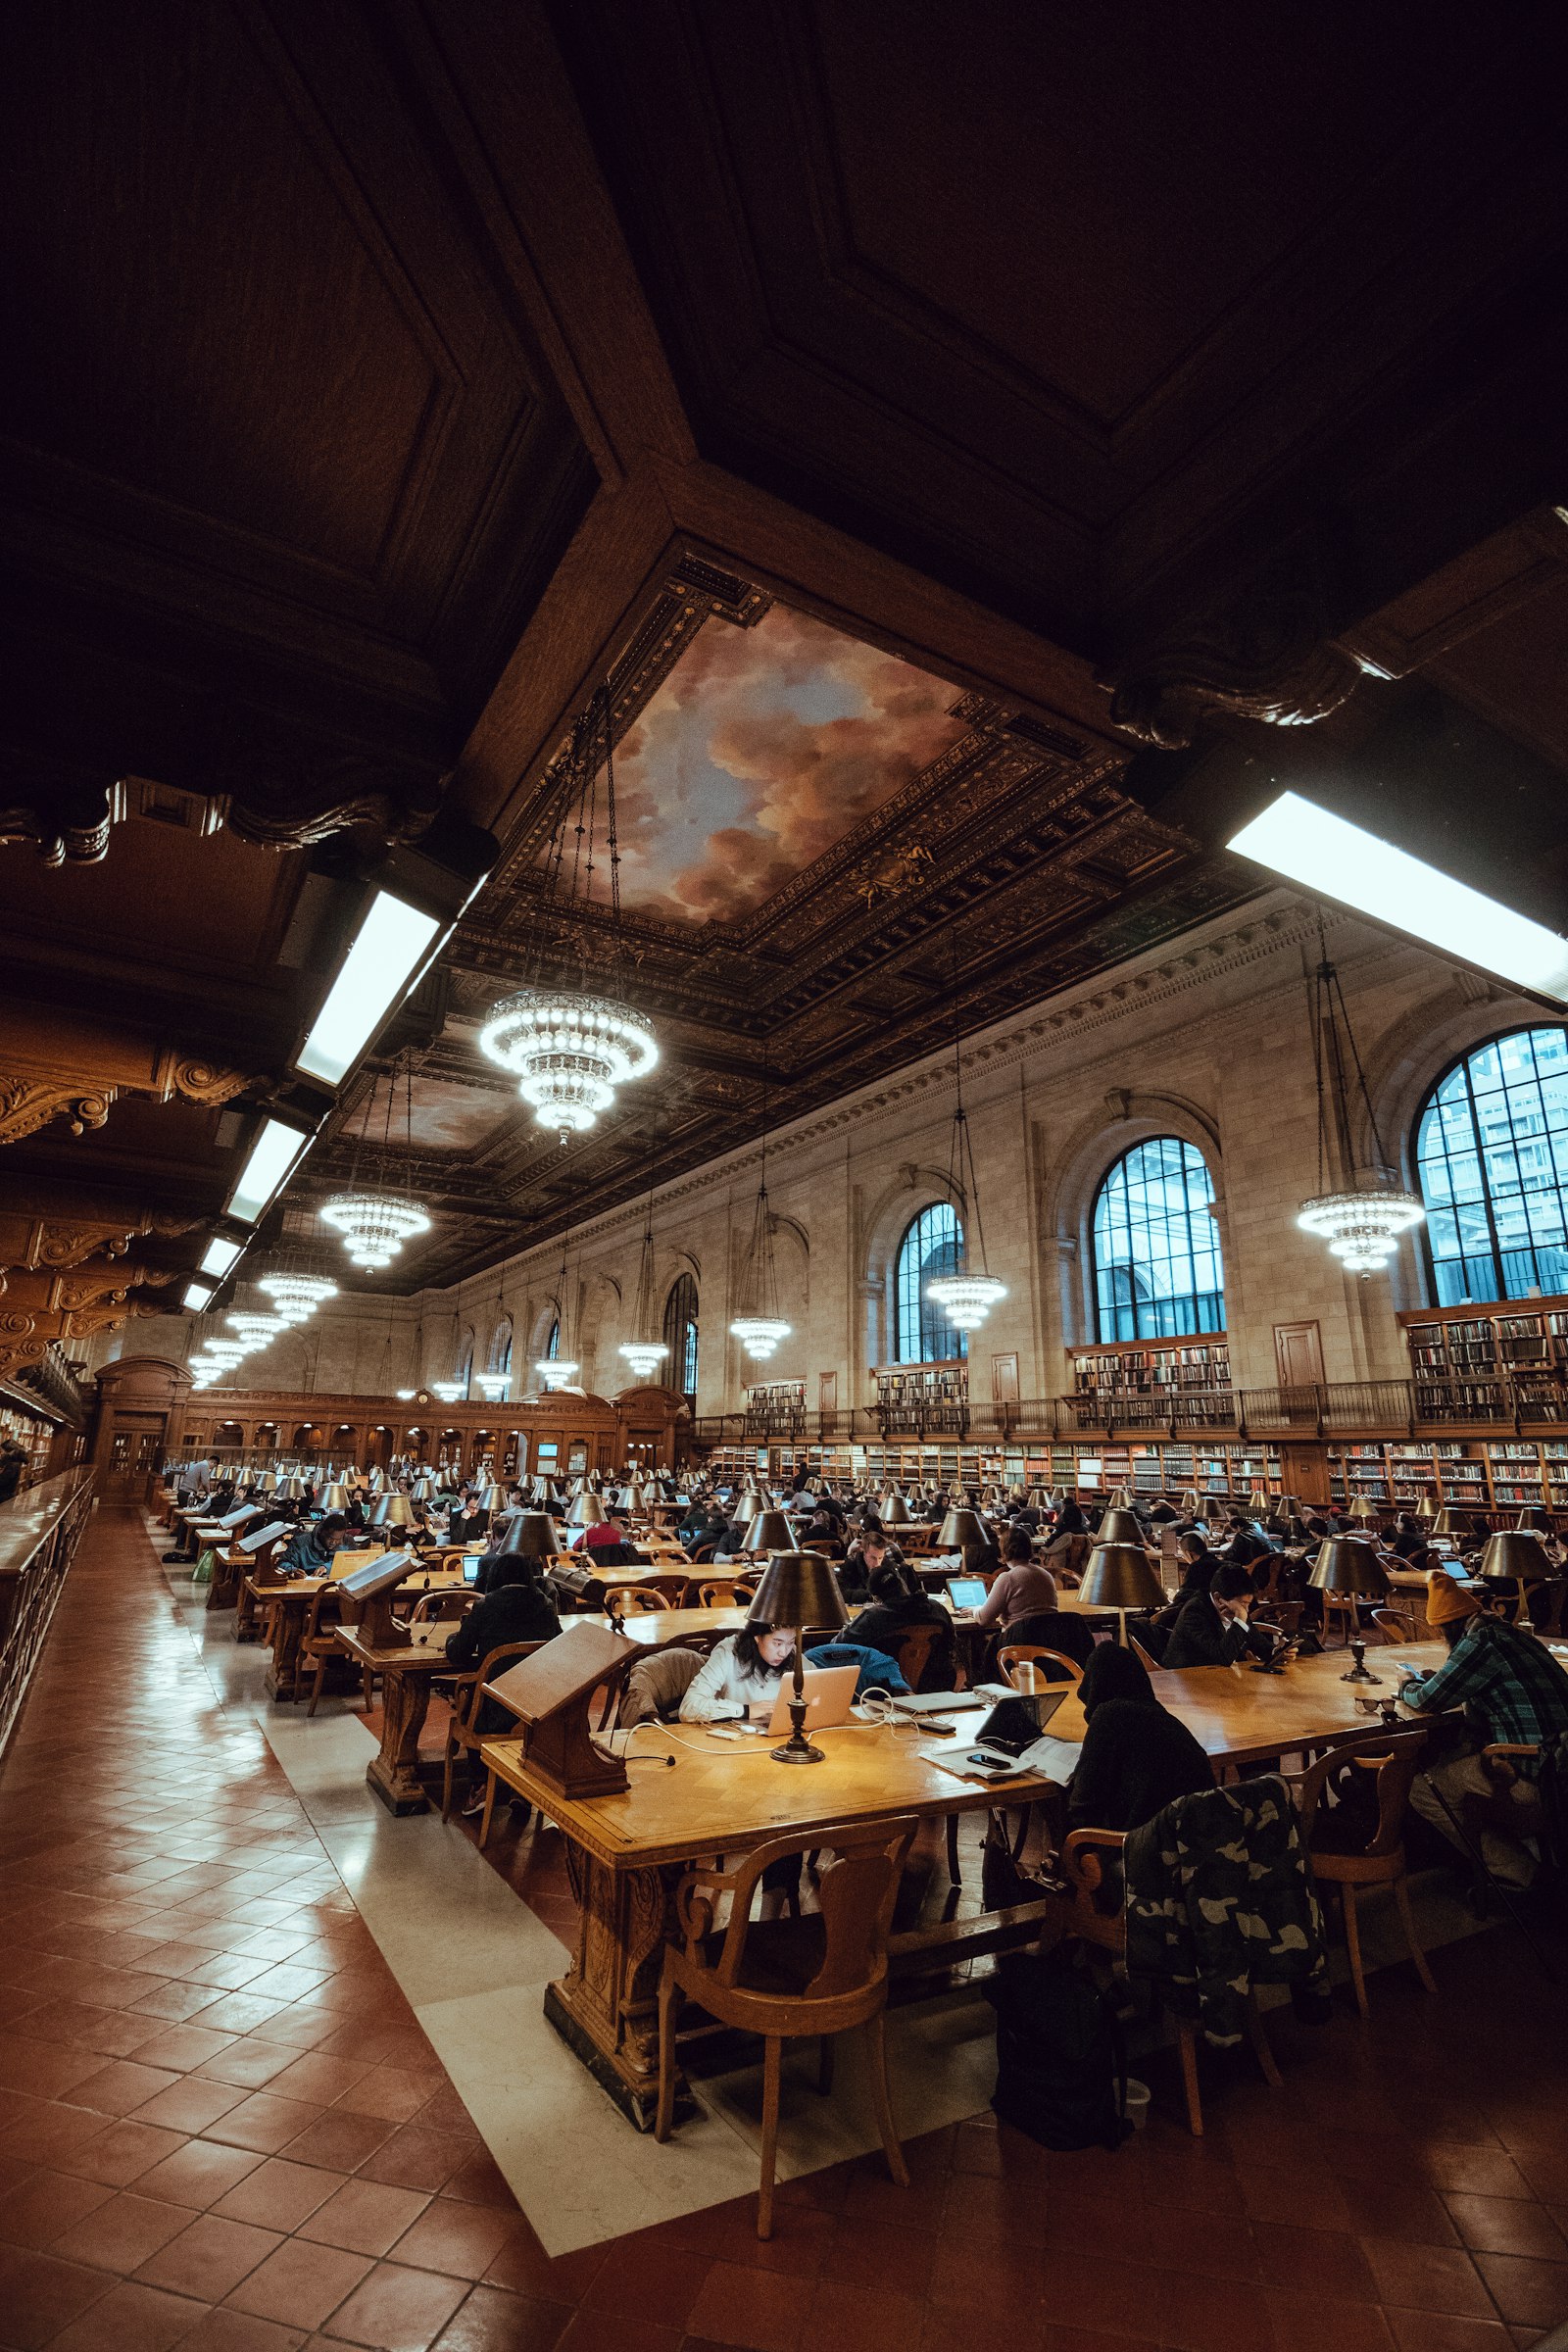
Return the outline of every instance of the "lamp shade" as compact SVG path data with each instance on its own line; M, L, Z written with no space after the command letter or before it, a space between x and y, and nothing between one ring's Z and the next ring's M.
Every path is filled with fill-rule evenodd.
M493 1516L505 1512L508 1506L507 1489L497 1483L491 1483L482 1491L478 1499L477 1508Z
M729 1507L731 1524L748 1527L751 1522L765 1506L763 1498L755 1488L749 1487L741 1490L732 1499Z
M938 1546L943 1549L982 1550L988 1547L988 1538L978 1515L968 1508L950 1508L944 1517L936 1539Z
M759 1510L749 1524L741 1549L748 1553L788 1551L793 1542L793 1532L786 1516L780 1509L768 1508Z
M1348 1512L1350 1518L1360 1523L1372 1522L1380 1519L1381 1511L1366 1494L1358 1494L1350 1502Z
M1130 1511L1133 1506L1133 1496L1130 1490L1124 1485L1112 1490L1106 1499L1106 1509L1110 1511Z
M1466 1513L1445 1504L1434 1521L1431 1532L1434 1536L1461 1540L1468 1538L1472 1532Z
M322 1511L327 1514L346 1512L350 1505L350 1492L342 1483L331 1483L323 1491L319 1498Z
M1091 1552L1077 1596L1084 1603L1110 1609L1162 1609L1166 1603L1165 1593L1141 1544L1101 1541Z
M602 1494L591 1488L585 1487L571 1501L566 1516L568 1525L575 1527L587 1527L602 1523L607 1519L608 1507Z
M417 1524L417 1515L409 1497L403 1494L394 1492L380 1495L372 1506L367 1523L377 1528L410 1526Z
M436 1483L430 1472L424 1471L416 1478L411 1492L411 1499L419 1503L428 1503L434 1499L436 1493Z
M1516 1581L1525 1577L1539 1578L1549 1572L1549 1565L1544 1556L1538 1537L1532 1533L1513 1529L1493 1534L1487 1541L1477 1573L1481 1578Z
M525 1555L547 1560L553 1555L565 1552L566 1546L562 1531L548 1514L539 1510L514 1513L506 1525L505 1531L493 1556Z
M1338 1536L1322 1543L1308 1582L1316 1589L1375 1597L1386 1594L1390 1589L1388 1577L1373 1545L1362 1538Z
M837 1630L847 1622L847 1612L832 1563L823 1555L815 1552L783 1550L772 1553L751 1604L748 1625L784 1629Z
M1112 1506L1103 1513L1097 1533L1097 1543L1101 1545L1141 1546L1143 1542L1142 1530L1134 1512L1125 1506Z
M1518 1532L1549 1533L1551 1525L1550 1518L1543 1505L1527 1505L1522 1508L1515 1524Z
M895 1494L888 1498L881 1509L881 1517L885 1526L906 1526L912 1524L912 1515L903 1495Z

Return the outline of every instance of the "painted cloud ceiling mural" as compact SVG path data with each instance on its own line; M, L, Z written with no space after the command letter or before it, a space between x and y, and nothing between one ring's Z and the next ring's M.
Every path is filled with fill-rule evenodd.
M953 685L776 604L750 629L711 617L617 748L615 768L623 906L658 916L702 922L744 918L896 794L964 732L948 709L956 698Z

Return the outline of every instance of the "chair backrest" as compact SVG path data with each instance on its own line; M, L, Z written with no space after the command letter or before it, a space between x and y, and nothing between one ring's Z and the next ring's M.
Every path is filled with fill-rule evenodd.
M727 1606L732 1604L735 1592L735 1581L731 1579L717 1579L702 1582L698 1587L698 1603L702 1607Z
M1159 1670L1159 1662L1128 1627L1127 1634L1127 1645L1148 1671L1152 1672Z
M625 1728L640 1722L659 1721L663 1712L678 1707L678 1703L706 1661L702 1650L685 1644L665 1648L636 1661L627 1673L619 1698L615 1720L617 1728Z
M1387 1727L1351 1734L1338 1740L1299 1774L1282 1776L1298 1804L1302 1841L1310 1842L1314 1821L1328 1781L1347 1769L1375 1771L1378 1822L1375 1834L1358 1851L1368 1859L1391 1853L1400 1844L1410 1788L1429 1737L1425 1726L1390 1731Z
M1376 1607L1372 1613L1372 1622L1385 1645L1412 1643L1417 1638L1414 1611L1396 1605Z
M899 1635L893 1652L911 1691L919 1691L931 1667L934 1653L952 1655L954 1637L947 1626L932 1622L912 1625Z
M998 1661L1004 1675L1015 1689L1026 1690L1032 1687L1030 1675L1016 1675L1013 1668L1027 1665L1033 1667L1039 1679L1054 1683L1066 1682L1076 1684L1081 1681L1082 1669L1078 1662L1052 1648L1031 1644L1016 1644L999 1649Z
M721 1982L734 1984L741 1971L754 1892L769 1865L816 1849L832 1850L836 1860L819 1875L817 1897L824 1930L824 1947L818 1972L803 1988L802 1997L814 2000L841 1999L871 1987L885 1975L887 1941L905 1864L918 1825L914 1817L870 1824L847 1823L793 1833L753 1849L737 1869L731 1914L716 1972Z
M411 1614L411 1623L461 1619L482 1596L476 1592L465 1588L447 1592L433 1592L420 1595Z
M640 1585L628 1587L611 1587L606 1590L606 1608L619 1615L670 1610L674 1605L665 1593L656 1587Z

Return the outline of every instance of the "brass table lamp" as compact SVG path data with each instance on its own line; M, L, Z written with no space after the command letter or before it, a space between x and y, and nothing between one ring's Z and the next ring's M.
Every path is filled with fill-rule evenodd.
M784 1745L771 1751L774 1760L798 1765L822 1760L824 1753L806 1739L804 1727L808 1709L804 1691L804 1630L837 1630L846 1623L847 1613L831 1562L817 1552L779 1551L772 1553L751 1607L749 1628L792 1631L794 1636L793 1691L789 1706L793 1732Z
M936 1543L939 1549L959 1551L967 1568L988 1554L990 1547L985 1529L977 1513L969 1508L949 1508L939 1528Z
M782 1510L769 1507L758 1511L749 1524L741 1548L745 1553L767 1552L788 1553L791 1549L794 1538L788 1518Z
M533 1556L546 1563L552 1555L564 1552L566 1545L562 1530L549 1514L535 1510L515 1512L507 1522L506 1529L493 1556Z
M1142 1529L1133 1511L1128 1507L1114 1506L1105 1511L1101 1521L1096 1540L1099 1545L1136 1546L1141 1548L1144 1541Z
M1348 1593L1356 1597L1381 1598L1390 1592L1389 1580L1373 1544L1359 1537L1334 1537L1322 1543L1308 1583L1320 1591ZM1364 1664L1366 1643L1357 1632L1348 1642L1353 1661L1351 1670L1340 1679L1349 1682L1380 1683L1382 1679L1370 1673Z
M1079 1590L1079 1601L1117 1614L1119 1645L1128 1647L1127 1613L1156 1611L1165 1605L1166 1595L1140 1543L1100 1542L1091 1552Z

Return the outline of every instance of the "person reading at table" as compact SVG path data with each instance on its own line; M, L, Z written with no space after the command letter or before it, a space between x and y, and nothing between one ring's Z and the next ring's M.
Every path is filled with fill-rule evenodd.
M1213 1787L1213 1774L1207 1755L1188 1728L1158 1702L1147 1670L1134 1651L1109 1642L1099 1645L1084 1670L1078 1693L1088 1729L1068 1789L1068 1829L1095 1828L1125 1832L1141 1826L1177 1797Z
M902 1549L889 1539L875 1514L867 1514L862 1534L850 1544L839 1572L840 1585L846 1601L856 1606L863 1605L871 1596L871 1580L884 1565L902 1568L906 1564Z
M535 1556L520 1553L500 1555L493 1561L487 1592L446 1640L445 1652L454 1665L466 1670L479 1666L492 1651L513 1642L545 1642L560 1634L560 1619L544 1586L544 1564ZM486 1696L480 1703L476 1727L483 1737L501 1737L516 1729L514 1716L501 1701ZM486 1777L481 1773L464 1810L465 1818L482 1810ZM513 1799L513 1811L527 1811L525 1800Z
M279 1575L320 1576L328 1573L334 1552L352 1540L346 1519L341 1514L330 1514L318 1522L306 1524L290 1542L277 1560L276 1571Z
M880 1651L898 1660L904 1637L914 1628L931 1625L941 1629L932 1646L928 1687L937 1690L951 1690L956 1650L951 1612L923 1591L913 1571L902 1560L886 1559L868 1574L869 1601L843 1630L842 1641Z
M1048 1567L1035 1561L1032 1541L1026 1532L1017 1529L1004 1536L1002 1551L1003 1569L993 1582L982 1605L975 1613L974 1623L983 1627L1000 1625L1005 1630L1015 1619L1057 1607L1058 1595L1054 1577Z
M1270 1657L1275 1644L1273 1634L1248 1622L1255 1594L1250 1570L1228 1563L1219 1566L1206 1590L1193 1593L1176 1615L1160 1661L1165 1668L1175 1670L1235 1663L1250 1656Z
M1467 1797L1533 1808L1541 1767L1541 1754L1508 1758L1516 1778L1506 1783L1489 1773L1478 1752L1482 1744L1514 1743L1540 1748L1568 1731L1568 1674L1534 1633L1485 1611L1480 1597L1441 1570L1430 1575L1425 1613L1447 1646L1449 1656L1433 1671L1404 1682L1398 1693L1401 1703L1424 1715L1463 1707L1470 1729L1462 1746L1418 1775L1411 1788L1410 1805L1453 1845L1462 1846L1454 1816L1461 1822ZM1500 1885L1523 1890L1533 1884L1540 1864L1522 1836L1490 1825L1482 1828L1479 1842L1488 1869Z
M793 1656L794 1633L749 1627L717 1643L687 1690L681 1704L681 1721L692 1723L710 1723L771 1717L784 1673Z

